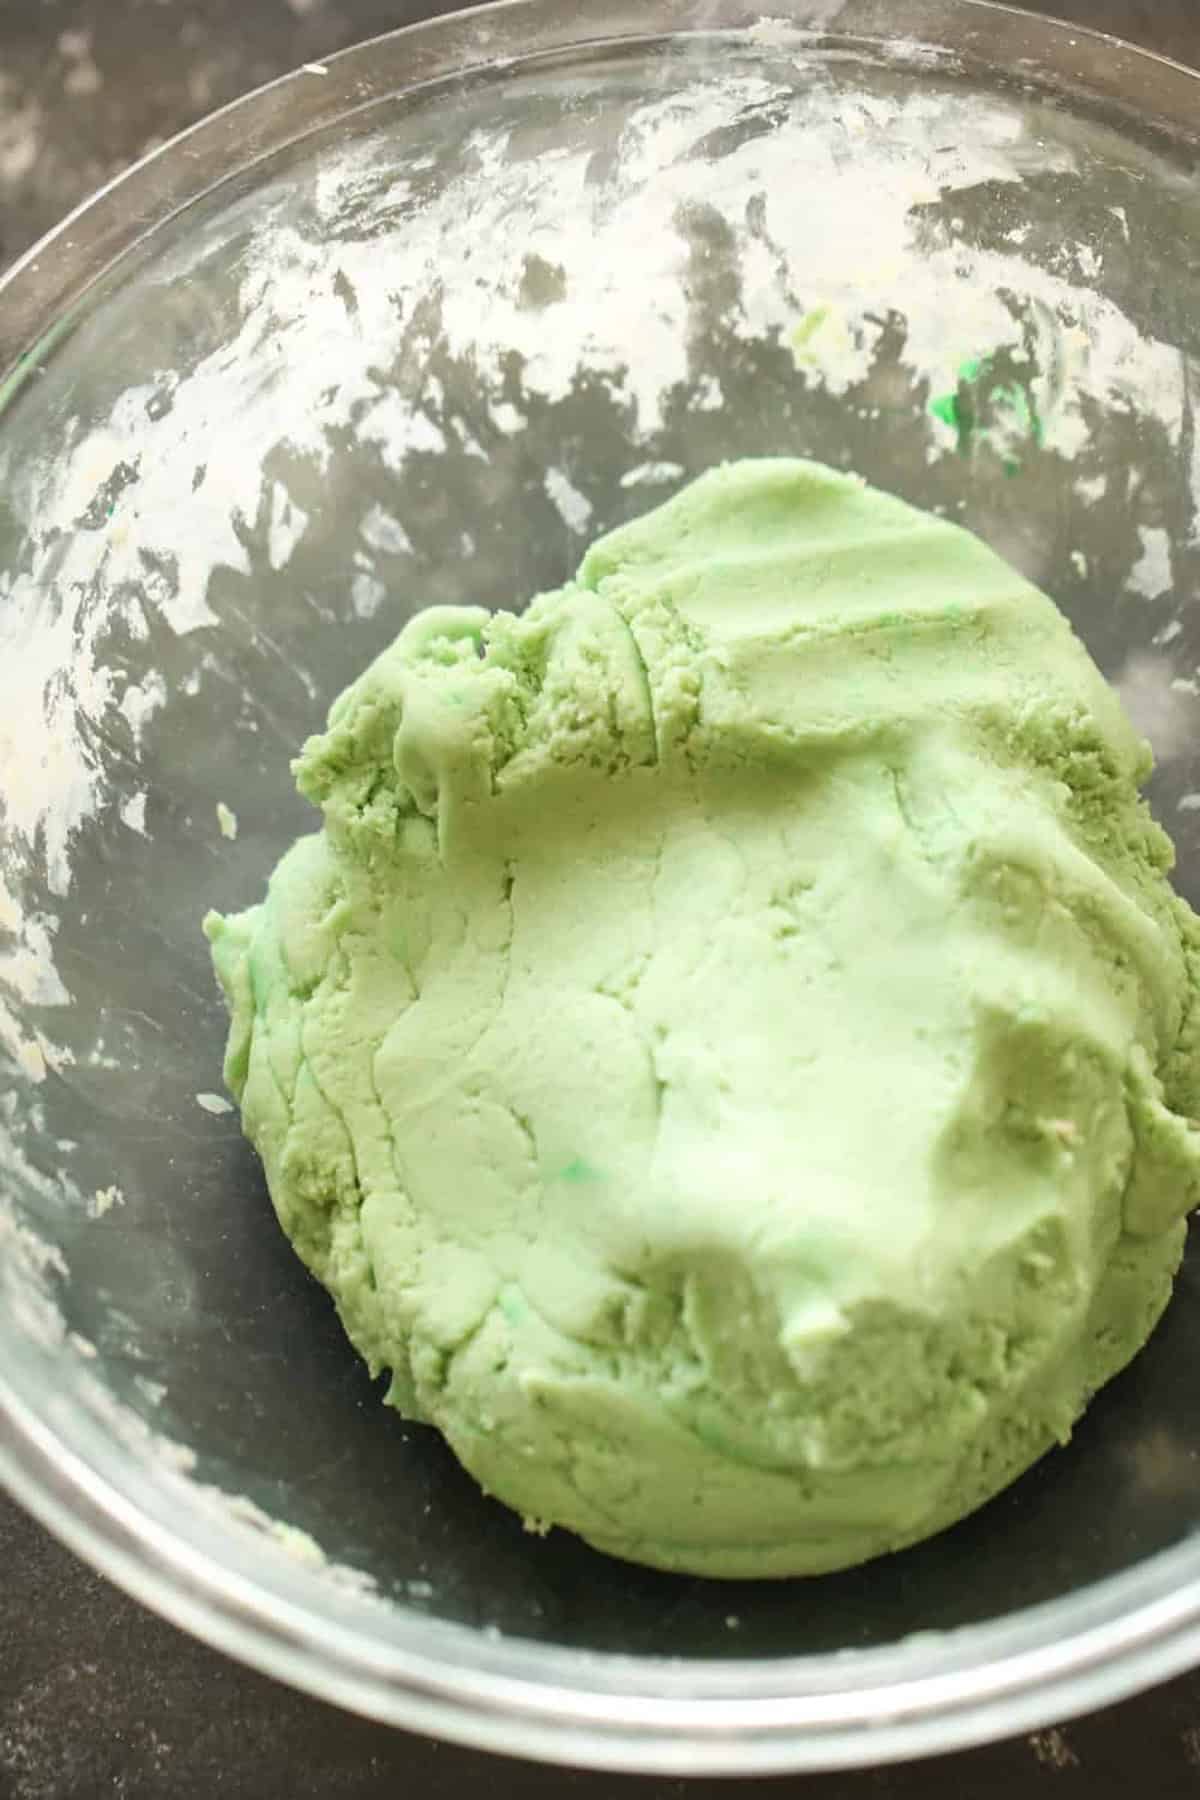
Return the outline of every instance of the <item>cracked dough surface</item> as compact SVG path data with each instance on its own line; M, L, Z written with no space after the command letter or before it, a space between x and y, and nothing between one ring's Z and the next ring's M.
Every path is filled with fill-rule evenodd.
M813 463L762 460L723 466L591 548L575 580L516 615L438 608L422 613L339 700L295 767L325 823L283 857L261 906L205 922L233 1018L225 1068L287 1234L335 1299L348 1334L406 1416L435 1423L480 1484L534 1521L567 1526L601 1549L648 1564L727 1577L827 1571L918 1540L977 1507L1069 1431L1091 1394L1137 1352L1167 1301L1200 1175L1197 919L1167 884L1172 849L1137 795L1150 755L1056 607L969 534Z

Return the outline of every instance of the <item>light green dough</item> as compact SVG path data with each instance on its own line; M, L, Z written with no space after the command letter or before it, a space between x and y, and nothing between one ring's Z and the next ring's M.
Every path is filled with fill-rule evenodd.
M558 1523L622 1558L724 1577L827 1571L914 1542L973 1510L1069 1432L1090 1396L1137 1352L1166 1304L1200 1182L1199 922L1167 883L1173 852L1137 794L1151 757L1058 610L971 535L820 466L790 460L723 466L591 548L575 581L516 615L440 609L423 613L338 701L295 765L300 790L324 810L324 828L285 855L260 907L206 924L233 1018L225 1072L295 1248L333 1294L348 1334L406 1416L436 1423L478 1482L536 1523Z

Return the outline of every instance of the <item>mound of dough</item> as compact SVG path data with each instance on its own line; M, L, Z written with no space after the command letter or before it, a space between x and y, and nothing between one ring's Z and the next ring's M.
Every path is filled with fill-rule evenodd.
M482 1486L537 1523L565 1525L608 1553L665 1568L738 1578L828 1571L919 1540L973 1510L1069 1432L1091 1395L1137 1352L1166 1304L1200 1183L1199 922L1167 884L1173 851L1138 796L1151 756L1057 608L971 535L820 465L770 459L718 467L656 511L596 542L574 581L515 615L435 608L420 615L340 699L295 766L325 825L283 857L261 906L205 922L233 1019L225 1069L287 1234L335 1299L348 1334L406 1417L435 1423Z

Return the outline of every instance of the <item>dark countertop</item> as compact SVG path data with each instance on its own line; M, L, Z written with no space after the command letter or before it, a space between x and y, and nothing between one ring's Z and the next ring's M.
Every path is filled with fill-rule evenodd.
M82 1565L0 1497L0 1800L323 1800L327 1797L468 1796L494 1787L517 1800L546 1797L711 1800L739 1791L735 1782L619 1778L510 1763L358 1721L239 1667L149 1614ZM210 109L303 62L450 6L421 0L0 0L0 267L122 166ZM1045 1794L1055 1800L1121 1800L1138 1791L1151 1800L1200 1795L1200 1676L1200 1671L1092 1718L968 1755L860 1774L778 1779L754 1790L844 1800L995 1800ZM1120 34L1186 61L1200 62L1200 0L1049 0L1033 9Z

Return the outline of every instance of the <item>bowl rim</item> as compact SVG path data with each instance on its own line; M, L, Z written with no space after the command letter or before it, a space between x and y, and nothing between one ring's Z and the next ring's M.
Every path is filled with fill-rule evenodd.
M1200 1541L1190 1539L1068 1596L979 1624L874 1649L741 1662L632 1657L504 1638L395 1607L390 1633L373 1638L311 1603L302 1580L290 1592L220 1558L217 1537L186 1540L122 1488L111 1450L67 1442L37 1413L0 1363L0 1481L46 1528L144 1604L223 1651L314 1695L381 1721L506 1754L633 1772L748 1775L862 1766L964 1748L1096 1709L1200 1662ZM592 31L575 0L497 0L376 37L257 89L174 137L107 184L0 275L0 412L58 341L74 310L104 273L197 200L330 125L435 82L552 55L681 35L743 33L765 23L761 6L741 0L608 0ZM1200 144L1200 74L1121 40L983 0L904 0L904 44L943 47L977 64L1017 68L1082 102L1106 103L1181 143ZM828 0L768 0L770 25L803 33L806 47L850 39L899 52L895 0L840 0L832 16Z

